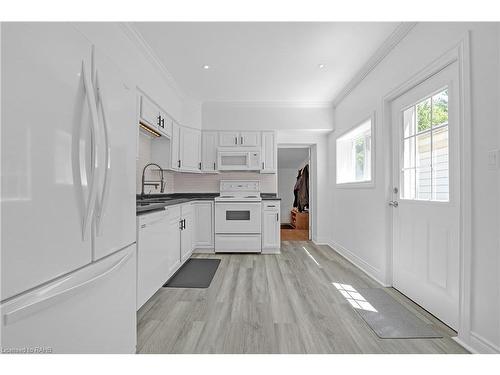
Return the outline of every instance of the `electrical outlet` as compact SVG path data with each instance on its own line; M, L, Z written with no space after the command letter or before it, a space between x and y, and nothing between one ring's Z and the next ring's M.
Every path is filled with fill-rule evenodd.
M488 152L488 166L490 170L495 170L500 168L500 150L492 150Z

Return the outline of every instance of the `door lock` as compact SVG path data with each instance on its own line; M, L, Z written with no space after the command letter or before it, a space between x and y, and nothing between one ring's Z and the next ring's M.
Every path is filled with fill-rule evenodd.
M398 205L398 201L390 201L389 204L389 206L391 206L395 208L398 207L399 203Z

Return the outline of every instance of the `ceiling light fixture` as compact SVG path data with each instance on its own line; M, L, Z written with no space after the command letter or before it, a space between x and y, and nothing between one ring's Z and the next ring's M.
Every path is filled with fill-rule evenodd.
M324 69L326 66L326 64L318 64L318 68L320 69Z
M203 64L203 69L207 70L210 69L210 66L206 64L204 66Z

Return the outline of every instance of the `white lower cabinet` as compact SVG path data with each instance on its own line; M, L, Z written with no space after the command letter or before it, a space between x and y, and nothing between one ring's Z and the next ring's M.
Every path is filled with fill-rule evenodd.
M181 240L180 232L181 224L181 205L173 206L166 208L169 212L168 219L168 223L167 234L168 240L167 247L168 269L165 281L173 275L181 265L181 258L180 254Z
M137 273L137 308L139 308L162 286L168 276L169 260L173 255L169 255L170 251L174 250L170 245L171 238L169 238L169 211L166 210L142 215L138 217L138 233L137 240L138 250ZM179 259L179 251L177 247L177 259Z
M262 205L262 254L280 253L280 201L276 200L277 201L264 201Z
M164 210L145 214L138 217L138 232L137 241L138 249L137 294L137 310L148 300L152 297L192 254L193 248L194 210L191 202L181 205L169 206Z
M193 246L195 250L205 250L208 252L213 252L214 246L214 201L199 201L193 203L194 213L194 242Z
M194 223L194 211L192 203L186 203L181 206L181 240L181 263L187 260L191 255L193 251L193 245Z

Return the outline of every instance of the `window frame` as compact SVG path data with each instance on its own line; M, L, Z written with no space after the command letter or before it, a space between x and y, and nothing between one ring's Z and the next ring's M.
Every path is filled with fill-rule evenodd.
M364 116L361 120L356 122L353 126L345 130L341 133L335 138L335 184L337 188L342 188L347 189L354 188L352 189L375 188L375 170L376 144L375 140L376 130L376 111L372 111L369 116ZM371 159L370 172L370 180L364 181L338 182L338 178L337 171L338 173L337 144L338 139L344 136L348 133L359 127L370 120L371 144L371 150L370 155Z

